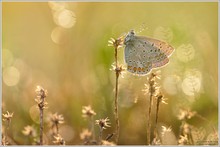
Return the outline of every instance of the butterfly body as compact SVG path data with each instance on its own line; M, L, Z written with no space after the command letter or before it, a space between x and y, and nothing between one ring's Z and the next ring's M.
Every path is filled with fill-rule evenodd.
M132 73L134 73L140 75L145 75L149 73L153 68L156 68L161 67L165 65L169 62L169 57L175 49L170 45L165 42L150 38L143 36L136 36L134 32L135 31L130 31L127 36L126 36L124 41L125 47L124 55L125 57L125 61L127 65L127 70Z

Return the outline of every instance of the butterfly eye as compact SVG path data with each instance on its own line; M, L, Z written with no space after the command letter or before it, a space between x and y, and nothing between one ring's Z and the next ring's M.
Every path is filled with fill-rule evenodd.
M145 50L142 51L145 52Z
M130 33L132 35L136 34L135 33L134 30L131 30Z

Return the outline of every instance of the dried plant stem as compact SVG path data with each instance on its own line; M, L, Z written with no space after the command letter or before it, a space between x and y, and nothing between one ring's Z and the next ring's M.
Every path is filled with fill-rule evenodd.
M183 127L185 123L184 119L182 122L181 120L181 126L180 124L179 132L178 136L180 137L181 136L183 131Z
M155 121L154 134L154 138L158 137L157 136L157 130L156 132L158 119L159 110L160 100L161 99L157 98L156 111L156 117Z
M99 144L101 144L102 140L102 136L103 128L100 127L99 138Z
M8 141L8 136L9 132L8 134L9 130L9 123L6 128L5 135L3 134L1 135L5 137L3 140L5 141L2 141L2 145L5 146L7 145ZM2 136L2 138L3 138L3 137Z
M91 116L90 121L91 129L92 135L92 139L95 140L95 136L94 125L94 120L93 116Z
M156 132L156 128L157 128L158 117L160 116L158 114L159 114L159 106L160 106L161 99L164 97L162 95L157 96L157 102L156 102L156 119L155 119L155 128L154 128L154 132ZM156 134L154 133L155 136ZM156 136L155 137L156 137Z
M39 107L40 113L40 145L43 145L43 107ZM44 99L43 100L44 102Z
M150 93L150 100L149 109L148 118L147 131L147 144L150 145L151 133L151 113L152 101L153 95L154 94Z
M40 140L39 144L42 145L43 145L43 118L44 112L43 112L46 105L47 105L47 101L46 103L45 99L47 95L47 90L44 90L41 86L37 86L36 90L35 91L37 94L37 98L35 100L37 103L39 108L40 114Z
M56 133L59 134L59 128L57 123L56 126Z
M190 132L188 134L189 141L191 145L194 145L194 141L192 136L191 129Z
M157 101L156 110L156 114L155 127L157 124L158 120L159 108L160 102L160 98L158 96Z
M116 135L115 140L116 144L118 143L119 133L119 122L118 107L118 82L120 71L118 64L117 55L117 49L119 48L115 47L115 61L116 67L115 71L116 75L115 95L115 98L114 105L115 103L114 110L116 124L115 137Z
M9 131L10 127L11 119L9 119L8 118L7 123L5 134L5 139L7 142L7 136L9 135Z

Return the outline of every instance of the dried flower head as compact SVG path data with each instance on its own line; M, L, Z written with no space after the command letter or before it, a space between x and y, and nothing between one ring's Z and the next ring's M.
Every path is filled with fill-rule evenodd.
M2 114L3 116L3 121L6 121L10 122L13 116L13 113L9 113L8 110L6 114Z
M108 46L114 46L115 49L117 49L121 47L122 47L125 35L124 37L124 35L116 39L112 38L109 38L111 39L107 42L109 43Z
M37 134L35 129L31 126L28 125L24 127L24 131L23 129L22 132L25 136L36 137Z
M192 117L196 115L196 111L192 111L189 109L181 109L180 108L179 113L177 116L178 119L181 120L191 119Z
M82 117L86 118L89 117L89 118L95 115L96 115L95 111L92 109L90 105L88 106L83 106L82 111Z
M101 145L111 146L115 146L116 144L113 142L105 141L107 140L102 140L101 143Z
M114 71L123 78L124 78L124 74L126 73L126 67L125 69L124 65L120 64L122 65L118 65L118 67L115 66L115 61L111 66L113 67L109 70Z
M109 125L111 124L107 121L109 121L108 117L104 119L102 119L96 120L96 124L99 125L100 128L102 129L106 129L106 127L111 127Z
M58 145L65 145L65 141L64 140L60 134L58 134L54 136L54 137L55 140L52 142Z
M162 132L161 133L163 137L165 133L170 132L172 131L171 127L168 127L168 128L164 126L162 126Z
M155 137L152 142L152 145L161 145L161 140L160 139Z
M92 134L92 132L87 129L83 129L83 130L80 134L80 139L83 140L89 140L91 138Z
M166 98L163 97L165 96L161 94L161 93L160 91L158 95L156 95L156 97L158 102L160 103L161 102L165 104L169 104L166 102Z
M50 114L49 117L49 125L52 127L54 127L60 124L63 124L64 122L64 118L62 114L59 115L56 113L52 114Z
M43 109L42 110L48 107L45 106L48 104L45 100L45 99L47 96L47 90L44 90L41 86L37 86L36 90L35 91L37 95L37 98L34 100L37 102L39 109Z
M182 136L181 134L180 137L178 141L179 145L185 145L189 144L189 141L187 135Z
M144 91L144 94L147 95L150 93L151 95L155 96L159 94L159 91L160 87L159 87L157 82L156 81L154 76L153 73L152 73L150 77L149 79L148 77L148 81L147 84L143 84L145 85L145 88L141 91Z
M39 86L38 85L35 91L37 95L37 97L42 98L46 98L48 93L47 90L44 90L43 87Z
M159 70L155 71L157 72L152 72L150 78L152 80L154 80L159 79L160 81L161 77L161 71Z

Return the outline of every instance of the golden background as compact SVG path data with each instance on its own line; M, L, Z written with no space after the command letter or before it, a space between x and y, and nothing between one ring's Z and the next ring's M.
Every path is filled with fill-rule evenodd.
M161 68L161 78L159 82L161 89L167 100L167 105L161 104L158 122L162 125L170 127L177 138L181 122L176 116L180 107L189 107L210 122L195 118L190 119L189 123L198 128L202 127L210 130L208 126L212 124L217 130L218 118L218 3L205 3L169 2L165 3L159 2L134 3L110 2L59 2L2 2L2 62L3 75L2 112L14 112L10 128L11 136L20 144L29 144L22 132L25 125L33 125L38 129L38 112L34 99L36 86L40 85L49 91L46 99L49 108L45 110L45 115L56 112L64 116L65 123L60 126L61 134L68 144L82 144L79 135L83 128L87 128L88 122L82 116L82 106L91 105L97 114L94 119L109 118L112 126L104 131L104 136L114 131L115 122L113 108L115 80L115 72L110 70L114 61L114 48L108 46L108 41L111 37L116 38L134 28L137 34L166 41L174 47L175 51L170 58L170 63L165 67ZM140 77L125 72L124 78L119 78L119 103L120 135L119 144L146 145L146 118L149 100L143 91L148 76ZM124 65L124 48L119 49L119 62ZM45 135L48 129L45 123ZM98 127L94 126L96 131L98 136Z

